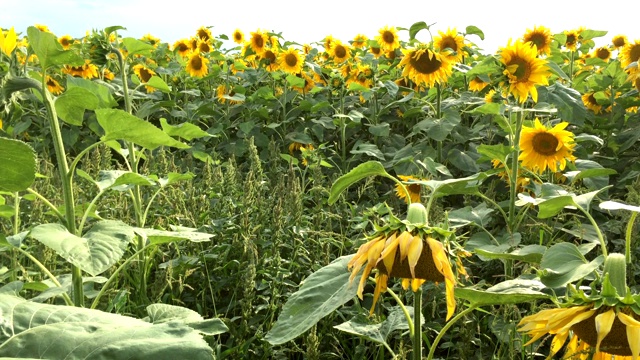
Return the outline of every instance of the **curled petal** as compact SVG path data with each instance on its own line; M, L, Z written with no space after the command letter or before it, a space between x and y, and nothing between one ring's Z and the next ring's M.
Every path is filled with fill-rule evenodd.
M394 263L399 241L399 239L394 232L386 241L384 249L380 255L378 262L383 261L387 273L390 273Z
M375 307L376 304L380 296L383 291L386 291L387 287L388 275L380 273L376 276L376 286L374 290L374 293L372 305L370 311L370 315L372 315L374 311Z
M595 317L595 324L597 335L596 352L599 352L600 346L602 341L610 332L613 325L614 320L616 316L615 312L613 308L608 311L600 314Z
M411 234L409 232L405 231L398 237L400 252L400 261L403 261L406 257L408 252L409 244L412 240L413 238Z
M419 259L422 254L423 247L423 243L422 239L418 236L414 236L412 240L409 244L408 251L408 262L410 271L413 278L415 278L415 267Z

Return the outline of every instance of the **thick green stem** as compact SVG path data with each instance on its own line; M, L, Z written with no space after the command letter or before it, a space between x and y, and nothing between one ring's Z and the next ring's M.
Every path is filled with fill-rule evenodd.
M442 115L441 112L441 88L440 84L436 84L436 95L437 93L436 102L436 119L440 120ZM439 163L442 163L443 159L443 141L441 141L443 140L437 141L437 158Z
M442 329L434 340L432 344L428 355L426 360L432 360L434 355L435 350L438 344L449 328L459 320L477 308L477 305L471 305L471 306L458 314L449 321L447 323Z
M14 212L13 231L13 235L19 234L20 224L20 197L18 192L14 192ZM17 281L17 276L16 272L18 268L18 260L16 251L12 250L11 255L11 266L12 272L11 270L10 281Z
M420 286L414 294L414 330L412 338L413 352L413 360L422 360L422 325L421 321L422 307L421 301L422 299L422 289Z
M394 291L389 288L387 288L386 292L389 293L400 307L404 314L407 321L410 334L410 338L411 336L413 339L414 331L414 324L411 316L408 310L402 301L399 297Z
M518 159L520 152L520 147L519 142L523 119L523 112L518 112L516 122L516 126L512 135L513 142L512 145L513 149L511 161L511 172L509 180L510 184L509 212L508 217L508 226L511 231L515 231L514 225L515 215L515 206L517 191L517 181L519 164L518 163Z
M632 234L635 220L638 214L637 212L632 212L626 228L625 237L625 259L627 264L631 264L631 252Z

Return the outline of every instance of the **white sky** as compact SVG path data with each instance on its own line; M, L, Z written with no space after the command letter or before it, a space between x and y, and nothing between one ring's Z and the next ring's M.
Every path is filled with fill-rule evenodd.
M431 0L358 1L338 0L259 1L255 0L228 1L212 0L205 1L119 0L0 0L0 27L6 28L15 27L16 31L25 32L27 27L36 24L45 24L58 36L69 34L73 37L83 37L87 30L119 25L128 29L119 32L122 36L139 38L148 33L172 45L178 39L191 37L200 26L212 26L213 35L225 34L229 36L237 28L247 34L258 29L281 32L285 40L306 43L320 41L328 34L344 42L352 39L359 32L373 39L384 25L408 28L417 21L435 24L431 29L434 36L450 27L462 32L469 25L474 25L486 33L484 42L475 36L467 37L487 53L492 53L508 42L509 38L518 38L535 25L544 25L554 34L584 26L588 29L609 31L606 36L595 41L599 46L608 43L614 35L624 34L631 40L640 39L640 28L637 21L639 5L631 1L594 1L532 0L527 1ZM424 30L417 35L419 40L428 41L428 33ZM408 32L400 32L401 38L408 39Z

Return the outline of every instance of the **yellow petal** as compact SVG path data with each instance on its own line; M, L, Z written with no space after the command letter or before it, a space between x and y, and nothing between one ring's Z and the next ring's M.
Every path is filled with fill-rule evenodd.
M609 311L600 314L595 317L595 324L597 335L596 352L599 352L599 348L602 341L609 333L611 330L614 320L616 316L615 312L612 307Z
M410 279L411 281L411 287L413 292L417 292L420 287L426 280L422 279L417 279L413 278L415 279Z
M410 284L411 280L411 279L406 278L402 278L401 283L403 289L406 290L407 290Z
M408 253L408 262L411 274L414 279L415 277L415 267L422 253L423 247L423 243L422 239L418 236L414 236L412 240L409 244Z
M406 258L408 250L408 246L411 241L413 238L411 234L409 232L405 231L399 236L398 241L399 239L400 256L400 260L402 261Z
M619 311L618 315L618 319L624 324L628 326L631 326L640 327L640 322L636 320L633 317Z
M562 347L564 345L569 334L569 330L565 332L561 333L555 335L551 343L550 356L551 356L557 353Z
M454 292L454 283L450 281L447 279L445 279L446 300L447 306L447 312L446 321L448 321L454 313L455 311L456 306L456 302Z
M0 46L3 52L8 56L10 56L11 52L15 49L17 42L17 35L14 29L14 27L13 27L7 32L6 37L4 36L3 35L0 39ZM2 32L0 29L0 33Z
M374 292L373 300L372 305L370 311L370 315L372 315L374 311L375 307L376 304L379 298L381 293L384 291L386 291L387 287L388 276L384 274L380 273L376 276L376 286Z
M427 239L427 243L429 246L432 253L433 262L438 270L444 277L455 285L456 280L450 265L449 260L444 250L444 246L438 241L432 238L428 237Z
M385 246L385 241L383 240L379 240L373 244L370 248L367 253L368 257L368 263L374 267L380 257L380 255Z
M629 347L631 351L633 360L636 360L640 354L640 327L632 326L627 326L626 331Z
M395 257L397 251L399 240L394 232L387 240L384 249L380 255L378 262L383 261L388 274L390 273L394 263Z

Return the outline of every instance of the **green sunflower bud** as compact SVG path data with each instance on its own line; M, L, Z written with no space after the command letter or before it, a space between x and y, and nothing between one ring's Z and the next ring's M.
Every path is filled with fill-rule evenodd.
M426 208L420 203L411 203L408 208L407 219L409 223L417 225L425 225L428 223L427 214Z
M607 285L606 283L608 279L609 284L615 288L617 295L622 297L626 295L627 288L626 279L626 266L625 255L617 253L613 253L608 255L605 261L603 275L605 278L603 289L603 293Z

